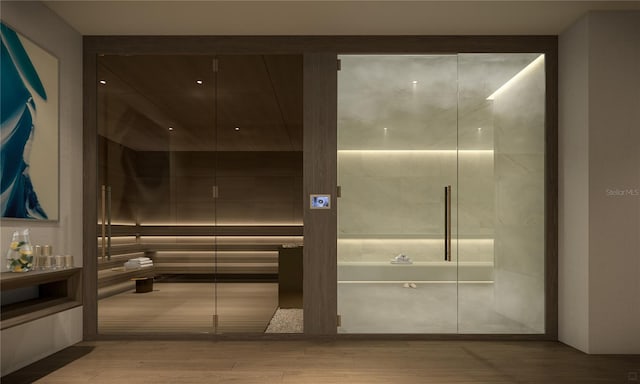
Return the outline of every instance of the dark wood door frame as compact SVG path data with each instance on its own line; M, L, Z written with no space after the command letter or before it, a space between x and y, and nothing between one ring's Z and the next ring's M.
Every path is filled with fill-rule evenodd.
M101 55L188 54L192 55L233 54L300 54L304 56L304 193L335 193L337 186L337 139L336 135L337 83L337 54L358 53L366 54L449 53L521 53L534 52L545 53L546 93L545 137L545 296L545 334L535 335L338 335L351 338L440 339L518 339L557 340L558 326L558 149L557 140L558 102L558 67L557 36L85 36L83 61L84 122L83 141L83 216L84 224L83 319L85 340L100 338L97 327L97 199L97 57ZM321 213L304 210L304 287L305 333L301 337L336 337L337 295L337 229L335 208ZM264 337L275 338L292 337L285 335ZM211 335L216 338L233 336Z

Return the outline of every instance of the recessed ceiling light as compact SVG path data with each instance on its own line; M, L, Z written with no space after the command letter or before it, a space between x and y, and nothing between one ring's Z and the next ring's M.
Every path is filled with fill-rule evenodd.
M107 81L105 80L100 80L99 83L103 85L106 85L107 83Z
M203 84L203 80L196 80L196 82L198 85L202 85Z
M478 127L477 130L480 131L482 130L482 127Z
M418 84L418 81L417 80L413 80L412 82L414 85Z
M170 131L173 131L174 129L174 128L170 126L169 128L168 126L168 130Z
M239 127L235 127L234 129L235 131L239 131L241 129Z

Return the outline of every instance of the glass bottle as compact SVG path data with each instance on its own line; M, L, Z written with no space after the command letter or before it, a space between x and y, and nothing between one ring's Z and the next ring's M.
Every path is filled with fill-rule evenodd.
M33 270L33 249L30 242L29 236L30 230L26 229L21 232L19 231L15 231L12 236L12 240L7 255L7 269L11 272L27 272Z

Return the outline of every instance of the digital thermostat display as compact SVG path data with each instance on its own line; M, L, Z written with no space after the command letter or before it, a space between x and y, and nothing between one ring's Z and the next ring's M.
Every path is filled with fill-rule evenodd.
M313 209L329 209L331 208L330 199L331 201L330 195L313 194L311 195L310 196L310 208Z

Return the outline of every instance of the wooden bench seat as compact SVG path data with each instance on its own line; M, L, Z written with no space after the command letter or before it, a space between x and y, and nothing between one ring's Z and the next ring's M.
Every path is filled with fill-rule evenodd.
M158 277L165 275L227 275L234 278L253 275L260 276L278 274L278 249L284 244L300 242L303 232L303 225L285 226L218 226L204 225L186 226L142 225L134 226L116 225L112 227L113 240L109 259L98 258L98 278L99 298L134 288L131 278L146 277L145 273ZM124 271L122 267L127 260L141 256L150 257L155 265L149 270ZM219 237L213 239L212 233Z

